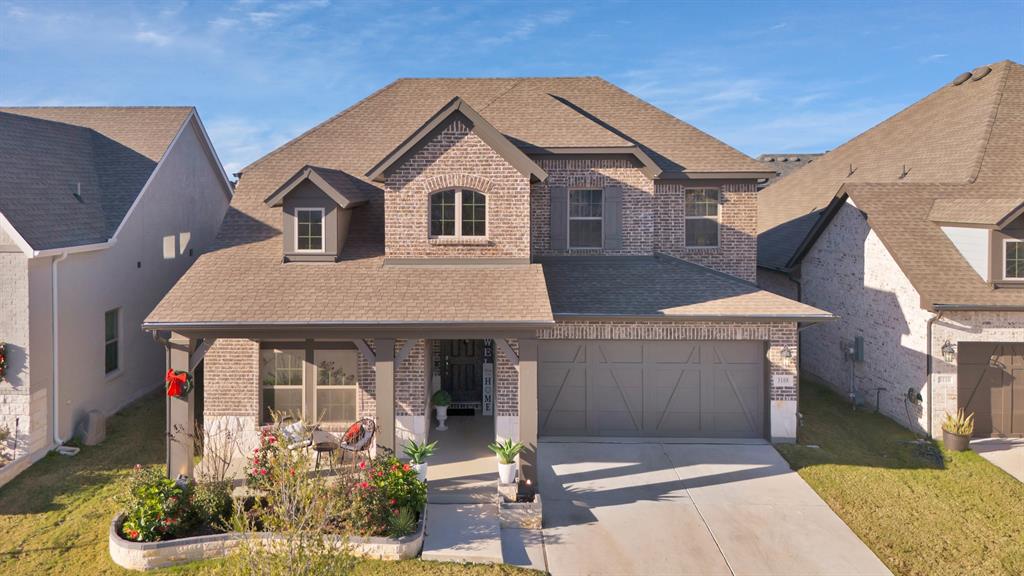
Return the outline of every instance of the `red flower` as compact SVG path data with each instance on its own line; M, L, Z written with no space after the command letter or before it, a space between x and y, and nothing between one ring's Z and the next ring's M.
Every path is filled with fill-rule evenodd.
M366 466L366 462L364 461L360 461L359 466L360 469L365 470Z
M403 470L407 472L411 470L411 468L409 464L405 464L403 467Z
M391 505L395 505L397 502L397 500L392 498L392 499L389 500L389 502Z
M361 488L366 489L370 486L369 485L366 481L360 483Z

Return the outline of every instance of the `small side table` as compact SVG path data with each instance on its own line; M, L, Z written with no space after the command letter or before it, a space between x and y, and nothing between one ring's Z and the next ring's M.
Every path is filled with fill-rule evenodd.
M339 442L329 433L317 430L312 433L312 448L316 454L315 469L319 470L321 455L327 452L331 470L334 469L335 454L340 448Z

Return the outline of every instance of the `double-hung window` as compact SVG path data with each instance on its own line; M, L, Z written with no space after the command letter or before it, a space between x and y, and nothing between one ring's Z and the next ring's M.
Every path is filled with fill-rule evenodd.
M300 252L324 252L324 216L325 212L323 208L295 208L296 230L296 250Z
M1004 279L1009 280L1024 280L1024 240L1012 239L1004 239Z
M685 194L685 243L687 247L702 248L715 247L719 246L720 222L720 190L712 188L702 188L700 189L686 189Z
M357 358L358 351L347 349L318 349L313 352L317 375L316 388L316 421L328 424L346 424L356 420Z
M430 237L485 237L487 232L486 227L486 198L484 194L472 190L459 188L434 192L430 197Z
M119 370L119 333L120 329L119 314L119 309L113 309L105 313L105 373L110 374Z
M580 248L601 248L603 235L603 191L599 189L575 189L569 191L568 230L568 245L569 249Z
M336 426L347 425L357 418L358 352L354 346L346 342L280 342L262 344L260 349L261 423L272 422L274 414L315 423Z
M290 348L288 349L260 349L260 373L262 393L262 423L270 423L275 413L301 420L303 416L304 348Z

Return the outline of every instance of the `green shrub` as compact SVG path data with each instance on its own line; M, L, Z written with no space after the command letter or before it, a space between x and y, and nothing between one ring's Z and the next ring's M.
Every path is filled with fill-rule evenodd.
M334 495L337 505L336 514L332 520L332 531L363 536L382 536L388 532L390 519L393 514L386 494L371 482L364 470L346 475L336 484Z
M252 457L250 457L246 469L246 483L248 487L259 490L265 489L274 482L273 475L275 471L275 461L281 449L282 438L276 425L274 429L263 429L260 434L260 446L255 449Z
M191 498L191 508L196 522L207 525L217 529L223 529L229 520L233 504L231 492L232 491L231 482L226 480L202 483L198 484L193 488Z
M115 499L124 512L125 518L121 528L122 536L130 540L142 542L151 542L170 538L191 528L190 523L192 515L189 505L190 491L179 486L172 480L168 479L160 469L146 468L136 465L133 472L124 483Z
M417 513L421 512L425 507L427 489L426 484L418 479L417 472L408 464L403 464L395 457L391 455L376 457L369 466L369 475L372 483L384 492L392 509L410 508Z
M415 531L417 523L417 514L409 508L401 508L397 514L393 514L389 519L389 535L393 538L401 538Z

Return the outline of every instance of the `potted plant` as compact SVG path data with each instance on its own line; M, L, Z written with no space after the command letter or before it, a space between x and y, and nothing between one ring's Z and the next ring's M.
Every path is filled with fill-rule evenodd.
M515 482L516 472L516 467L515 458L525 446L521 443L512 441L510 438L502 442L492 442L487 447L496 454L499 462L498 466L499 480L501 484L511 484Z
M427 443L418 443L414 440L409 440L404 449L405 455L409 457L412 468L417 472L420 481L427 482L427 473L428 465L426 461L434 452L436 448L437 442Z
M973 432L974 422L974 412L966 416L963 409L959 409L955 416L947 412L945 419L942 425L943 433L943 441L946 448L952 451L964 451L968 449L971 436Z
M435 408L435 412L438 422L436 430L441 431L447 430L445 423L447 418L447 409L451 402L451 397L449 393L442 389L434 393L432 397L432 402Z

